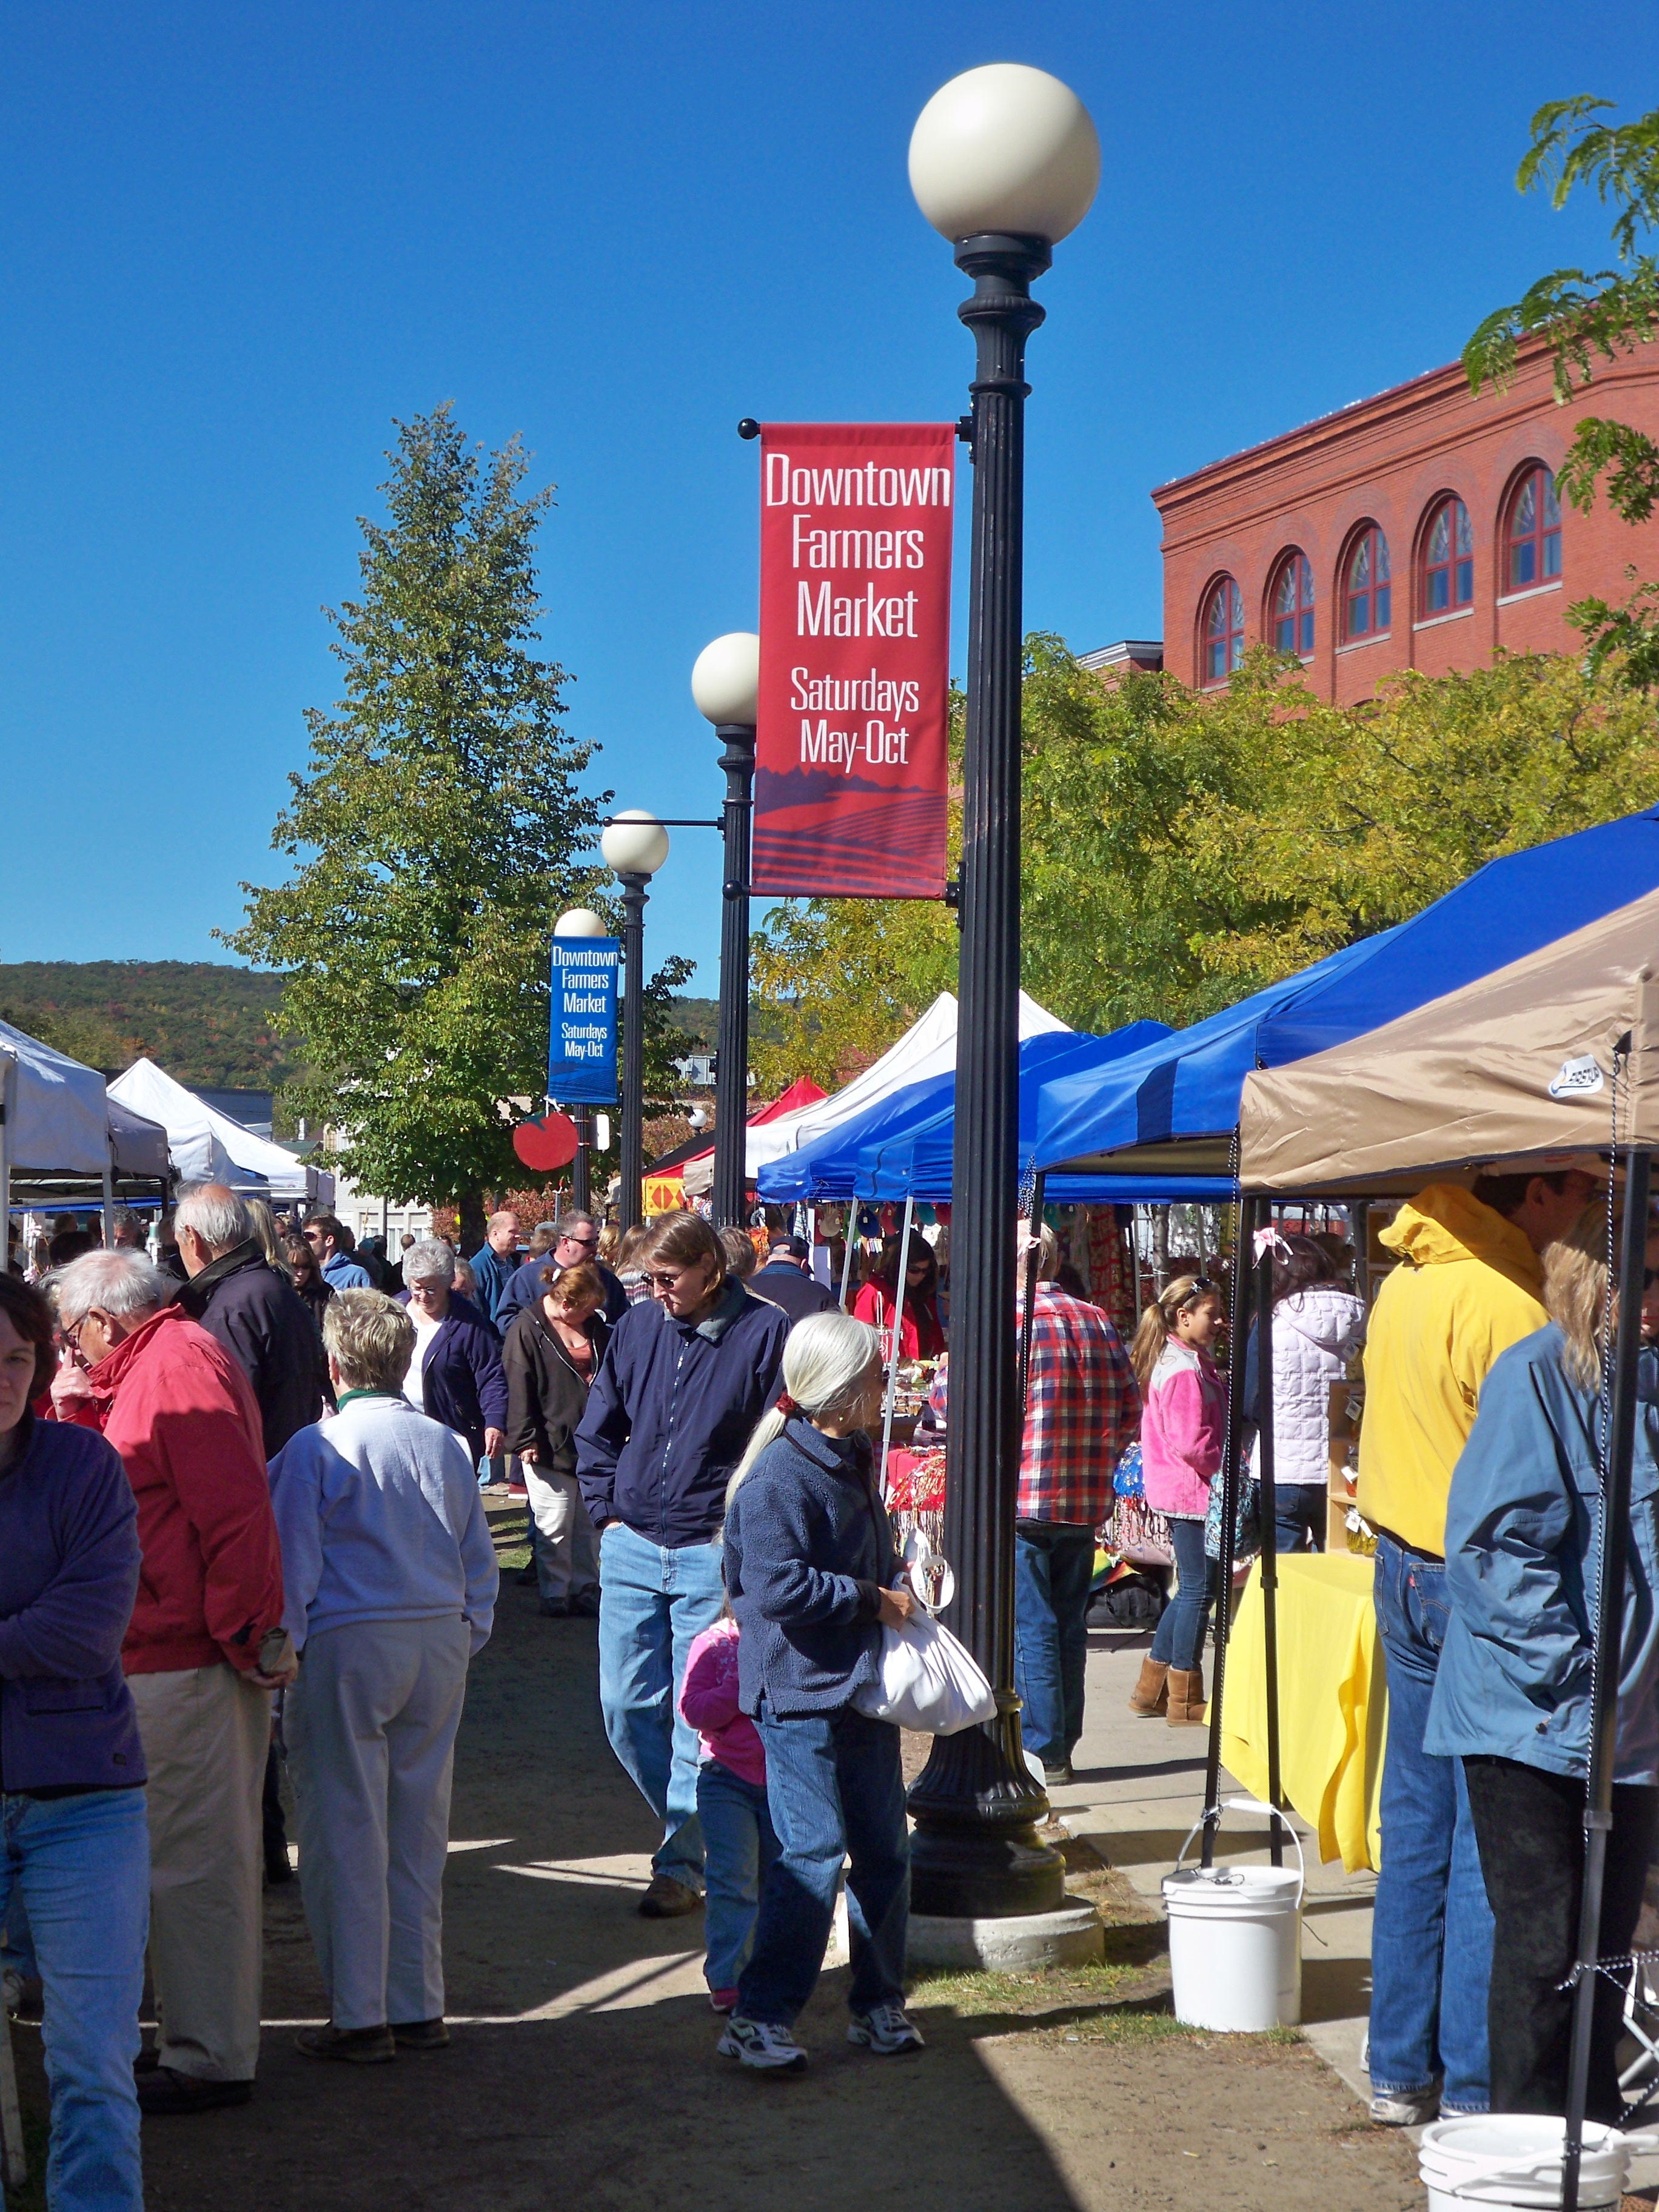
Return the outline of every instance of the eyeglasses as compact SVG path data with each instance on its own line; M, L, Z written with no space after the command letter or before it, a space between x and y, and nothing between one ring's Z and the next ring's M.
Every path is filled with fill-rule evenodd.
M678 1282L685 1270L682 1269L668 1273L643 1273L641 1279L651 1288L672 1289Z
M567 1234L560 1237L559 1243L569 1244L580 1250L592 1251L597 1249L599 1240L597 1236L585 1237L573 1234Z

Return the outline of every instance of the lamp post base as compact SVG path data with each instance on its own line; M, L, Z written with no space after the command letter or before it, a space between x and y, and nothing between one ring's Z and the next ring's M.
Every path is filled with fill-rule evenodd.
M1065 1867L1060 1853L1040 1840L1036 1826L1049 1811L1047 1796L1024 1765L1019 1749L1018 1702L1009 1697L996 1722L936 1739L927 1765L911 1788L908 1804L916 1823L911 1845L911 1910L921 1917L972 1921L1052 1913L1065 1904Z

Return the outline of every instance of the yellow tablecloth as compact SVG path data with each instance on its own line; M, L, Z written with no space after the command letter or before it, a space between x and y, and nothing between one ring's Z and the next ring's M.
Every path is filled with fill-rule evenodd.
M1286 1801L1316 1832L1322 1861L1340 1857L1346 1871L1376 1868L1380 1863L1378 1805L1387 1710L1383 1655L1377 1644L1371 1595L1374 1562L1365 1555L1333 1553L1280 1558L1277 1604L1281 1785ZM1266 1680L1262 1601L1258 1563L1244 1590L1226 1656L1221 1750L1224 1763L1254 1794L1265 1799L1267 1790Z

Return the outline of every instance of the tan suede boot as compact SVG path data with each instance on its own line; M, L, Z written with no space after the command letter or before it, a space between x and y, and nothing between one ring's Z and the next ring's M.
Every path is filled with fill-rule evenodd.
M1164 1717L1170 1727L1205 1725L1206 1715L1202 1670L1199 1668L1189 1670L1170 1668L1168 1677L1168 1702Z
M1139 1678L1128 1698L1129 1708L1137 1717L1155 1717L1164 1710L1167 1701L1168 1665L1148 1657L1143 1657Z

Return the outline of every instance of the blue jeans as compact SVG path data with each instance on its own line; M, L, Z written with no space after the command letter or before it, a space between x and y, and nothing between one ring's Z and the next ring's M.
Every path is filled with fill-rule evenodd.
M1373 2092L1394 2094L1426 2091L1442 2075L1442 2110L1449 2114L1484 2112L1488 2107L1487 1998L1494 1924L1486 1896L1462 1760L1427 1754L1423 1747L1431 1698L1449 1618L1443 1566L1378 1535L1373 1601L1387 1668L1388 1723L1379 1805L1382 1849L1373 1916L1370 2067Z
M766 1788L746 1781L715 1759L700 1766L697 1782L697 1806L706 1855L705 1976L711 1990L733 1990L751 1952L758 1905L763 1884L780 1849L770 1820Z
M697 1814L698 1737L678 1715L674 1702L693 1639L719 1617L724 1596L719 1541L674 1548L659 1547L617 1521L605 1524L600 1542L599 1691L607 1736L619 1761L665 1826L663 1839L653 1858L653 1869L699 1890L702 1887L703 1844Z
M21 1794L0 1796L0 1921L6 1919L13 1896L21 1894L44 1987L44 2053L51 2094L51 2133L46 2189L53 2212L143 2212L139 2116L132 2069L140 2045L138 2021L149 1924L149 1859L144 1790L132 1787L44 1802Z
M781 1849L763 1888L752 1955L739 1980L738 2012L744 2017L789 2028L806 2004L823 1962L843 1859L851 1858L847 1883L852 1976L848 2006L857 2014L885 2002L902 2003L909 1893L908 1846L898 1728L867 1718L849 1706L799 1717L775 1717L763 1698L756 1721L766 1751L769 1806Z
M1177 1593L1159 1619L1150 1655L1152 1659L1185 1672L1200 1668L1212 1601L1209 1568L1204 1548L1204 1523L1200 1519L1172 1519L1169 1522L1178 1578Z
M1086 1617L1097 1547L1093 1527L1024 1521L1016 1525L1014 1687L1024 1705L1023 1741L1048 1767L1067 1763L1082 1733L1087 1638Z
M1281 1555L1307 1550L1325 1551L1328 1504L1326 1486L1316 1483L1274 1485L1274 1522L1276 1551Z

